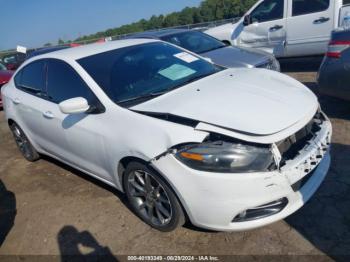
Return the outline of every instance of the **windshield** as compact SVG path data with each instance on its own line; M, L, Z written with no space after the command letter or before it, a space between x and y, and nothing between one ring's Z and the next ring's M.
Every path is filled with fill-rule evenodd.
M161 37L162 40L179 46L198 54L204 53L217 49L225 47L225 44L224 44L220 41L206 34L196 31L187 31L189 32L185 32L171 35L167 36Z
M105 52L78 60L79 63L114 102L123 106L129 106L140 103L151 98L182 86L188 83L217 72L223 69L200 58L168 44L160 42L151 43L127 47Z

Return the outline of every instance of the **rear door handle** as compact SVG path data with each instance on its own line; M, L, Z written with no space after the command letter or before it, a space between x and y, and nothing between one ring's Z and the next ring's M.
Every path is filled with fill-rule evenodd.
M274 26L269 28L269 31L272 32L282 29L284 27L281 25L276 25Z
M54 118L54 116L52 112L50 111L45 111L47 112L43 113L43 116L46 118L50 119Z
M328 18L324 17L320 17L319 19L314 20L313 24L314 23L315 24L319 24L324 23L330 20L330 18L326 17Z
M13 98L13 103L16 105L20 104L21 102L19 98L15 98L14 100Z

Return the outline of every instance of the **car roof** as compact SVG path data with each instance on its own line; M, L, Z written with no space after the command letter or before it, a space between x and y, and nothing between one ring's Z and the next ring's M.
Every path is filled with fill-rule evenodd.
M28 53L27 58L28 59L29 59L35 56L42 55L48 53L65 49L70 48L70 46L54 46L56 47L51 47L41 48Z
M119 40L101 43L97 43L80 46L47 53L42 55L36 56L27 61L33 61L38 59L47 58L55 58L65 60L77 60L86 57L105 52L125 47L155 42L159 40L143 39L128 39L124 40Z
M192 31L193 30L185 29L163 29L165 30L149 31L141 32L133 34L131 34L125 37L126 39L135 38L150 38L159 39L166 36Z

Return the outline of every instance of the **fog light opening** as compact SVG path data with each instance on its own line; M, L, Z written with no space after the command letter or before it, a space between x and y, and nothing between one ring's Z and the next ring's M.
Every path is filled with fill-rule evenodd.
M282 198L272 202L253 208L246 210L238 214L232 221L233 222L243 222L255 220L267 217L276 214L280 212L286 207L288 203L288 199L286 198Z

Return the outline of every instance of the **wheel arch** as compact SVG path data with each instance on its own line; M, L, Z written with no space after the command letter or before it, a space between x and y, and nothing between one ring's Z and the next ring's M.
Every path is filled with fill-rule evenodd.
M14 123L17 123L11 118L10 117L7 121L9 127L10 126Z
M118 182L123 193L125 192L125 190L123 184L123 179L125 170L128 164L132 162L139 162L146 165L149 165L149 162L139 157L133 156L126 156L121 159L120 159L118 164L117 167L117 176Z
M222 44L223 43L228 46L231 46L231 42L228 40L222 40Z
M182 209L185 216L185 220L187 221L191 221L188 208L183 202L183 198L179 196L179 193L169 179L165 176L158 170L151 165L151 161L147 161L141 158L133 156L128 156L121 159L118 164L118 177L122 192L125 193L125 191L123 183L123 178L125 174L125 170L128 164L132 162L138 162L145 165L160 176L172 191L180 204Z

